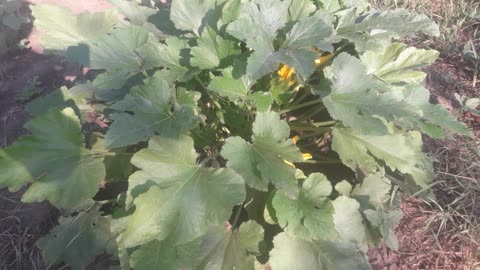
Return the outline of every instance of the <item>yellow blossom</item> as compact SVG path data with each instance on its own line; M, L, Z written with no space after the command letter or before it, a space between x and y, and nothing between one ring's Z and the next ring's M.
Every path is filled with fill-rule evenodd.
M297 136L296 134L293 138L292 136L292 140L295 145L298 141L299 139L299 138L298 134Z
M312 159L312 155L309 153L302 153L303 159L306 160Z
M277 72L280 78L280 81L287 81L287 83L288 87L289 87L296 83L296 79L294 76L295 71L294 67L290 67L286 65L282 65L278 72Z
M309 153L302 153L302 156L304 160L307 160L312 159L312 155ZM292 140L295 145L299 139L300 138L296 135L297 136L292 137ZM284 161L285 163L293 167L294 168L296 168L292 162L285 160Z

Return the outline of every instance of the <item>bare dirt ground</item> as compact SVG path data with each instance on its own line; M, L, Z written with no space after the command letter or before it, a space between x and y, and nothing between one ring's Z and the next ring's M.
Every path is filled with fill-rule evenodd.
M480 269L480 245L477 238L471 240L471 234L462 233L470 227L461 228L457 225L462 223L462 212L439 210L439 206L431 206L418 199L406 197L401 207L404 217L397 229L400 245L399 251L394 252L385 247L370 250L371 262L376 270L393 270L397 269L412 270L420 269L437 270L443 269L474 270ZM85 76L85 71L78 65L66 62L59 57L43 54L38 42L39 33L29 27L23 30L22 37L31 40L31 49L22 51L0 58L0 147L8 145L25 132L22 126L30 117L23 109L26 100L20 100L16 97L37 76L37 91L30 99L37 97L64 85L71 86L73 79ZM39 251L35 246L35 241L51 229L55 224L58 214L57 210L47 203L23 204L20 201L22 191L11 193L6 190L0 190L0 270L13 269L19 270L42 269L48 267L43 262ZM472 162L480 162L480 157L468 151L476 143L472 140L459 139L447 141L435 141L425 137L426 149L436 160L436 167L440 172L437 180L442 184L434 187L440 206L446 210L454 199L465 194L449 181L461 181L465 186L470 182L480 185L480 168L471 167ZM457 51L442 56L438 62L427 69L428 75L427 84L432 94L432 102L441 104L456 114L460 120L476 131L476 136L480 139L480 118L468 113L460 111L458 102L454 99L454 92L474 98L480 96L480 85L472 86L473 76L470 64L465 62ZM96 11L108 9L110 5L107 0L29 0L30 4L48 3L67 7L76 13L84 11ZM480 199L471 198L472 204L465 211L472 211L471 216L480 216ZM102 262L97 262L91 269L106 269ZM463 36L468 37L474 30L476 26L472 26ZM465 196L480 196L480 193L472 192ZM459 42L459 46L467 42L466 38ZM27 8L21 12L29 12Z

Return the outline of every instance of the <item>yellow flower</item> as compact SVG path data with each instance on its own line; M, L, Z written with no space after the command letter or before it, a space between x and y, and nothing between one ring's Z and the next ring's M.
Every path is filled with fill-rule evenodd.
M290 69L290 67L286 65L282 65L278 72L277 72L280 78L280 81L287 81L287 83L288 87L289 87L296 83L296 79L294 76L295 70L292 66Z
M309 153L302 153L303 159L306 160L312 159L312 155ZM297 136L292 137L292 140L295 145L299 139L300 138L296 135ZM284 161L285 163L293 167L294 168L296 168L292 162L285 160Z
M298 134L297 136L296 134L293 138L292 136L292 140L295 145L298 141L299 139L299 138Z
M302 153L303 159L306 160L312 159L312 155L309 153Z
M323 56L320 56L319 58L315 60L315 64L318 65L322 64L326 62L331 59L334 55L333 53L329 53Z

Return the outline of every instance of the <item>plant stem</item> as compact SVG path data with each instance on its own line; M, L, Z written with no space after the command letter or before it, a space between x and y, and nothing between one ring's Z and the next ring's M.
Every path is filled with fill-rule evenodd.
M282 114L295 110L310 106L315 104L322 103L322 101L321 99L318 99L311 101L300 104L293 106L290 107L279 112L281 114Z
M343 164L341 160L304 160L306 161L294 162L296 163L300 163L317 164Z
M231 225L232 225L232 230L236 227L241 213L243 208L244 208L245 202L242 203L242 204L237 210L235 214L234 220L233 221Z
M316 136L323 135L331 131L331 128L323 128L311 133L308 133L299 137L299 140L301 140L312 137Z
M318 108L313 108L313 109L309 111L301 117L293 121L296 122L301 122L309 119L319 113L326 109L323 105L322 107Z
M209 98L212 102L215 107L220 110L222 109L220 104L215 100L211 94L209 89L205 86L200 78L196 74L195 79L199 84L201 86L205 93Z

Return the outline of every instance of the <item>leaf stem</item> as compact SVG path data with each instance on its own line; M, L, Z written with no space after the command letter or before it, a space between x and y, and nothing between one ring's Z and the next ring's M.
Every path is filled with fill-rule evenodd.
M236 228L239 218L243 208L244 208L245 202L242 203L242 204L237 210L235 214L234 221L233 219L232 226L232 231L235 227Z
M205 93L209 98L212 102L215 107L220 110L222 109L221 105L215 100L211 94L209 89L205 86L200 78L199 78L197 74L194 78L199 84L201 86Z
M314 100L300 104L293 106L290 107L279 112L281 114L282 114L306 107L310 106L315 104L322 103L322 101L321 99L318 99ZM323 105L322 106L323 108Z

